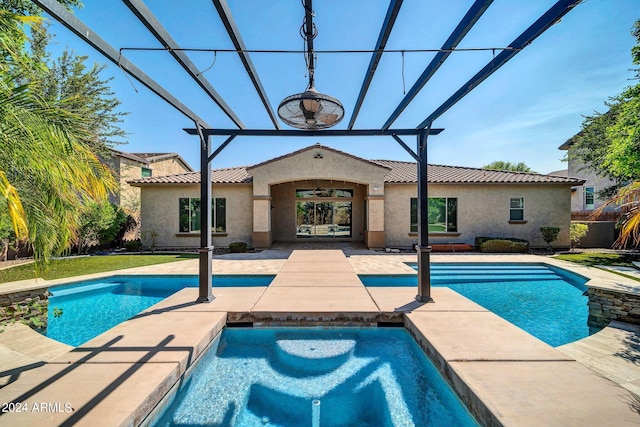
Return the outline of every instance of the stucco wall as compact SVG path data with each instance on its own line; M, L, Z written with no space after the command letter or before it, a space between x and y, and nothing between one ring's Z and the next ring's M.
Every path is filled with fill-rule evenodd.
M586 210L584 190L587 187L594 187L595 193L595 204L594 209L597 209L604 201L598 197L598 192L611 186L615 183L607 178L603 178L599 176L589 168L584 168L583 164L574 159L570 159L568 163L568 175L571 177L575 177L583 179L586 181L583 185L574 187L571 198L571 207L572 211L582 211ZM611 210L614 208L607 208L607 210Z
M168 159L151 163L149 167L152 171L152 176L161 176L177 174L189 172L189 170L179 161L177 157L172 158Z
M120 189L120 205L132 212L137 212L140 208L140 188L130 186L127 181L141 178L141 172L143 164L124 158L120 158L120 162L118 181Z
M557 241L552 244L557 247L569 247L570 202L570 187L566 185L435 185L429 185L429 197L456 197L458 201L458 233L430 234L429 239L430 243L442 243L457 242L473 244L476 236L507 237L514 237L528 240L533 247L546 247L538 228L545 226L553 226L560 227L560 233ZM417 234L410 235L410 197L417 197L417 184L387 184L385 194L385 226L387 246L410 246L418 242ZM509 224L509 205L511 197L525 197L525 224Z
M272 236L274 241L285 241L289 242L296 241L296 202L295 189L324 188L354 189L354 196L352 200L352 238L346 240L361 241L364 239L364 199L367 189L367 185L358 185L353 183L318 180L304 181L282 183L271 187L271 200Z
M310 179L315 179L361 183L379 187L382 193L384 186L384 176L388 173L388 169L362 160L319 147L312 149L259 166L247 170L253 176L254 196L269 196L269 186L273 184Z
M114 170L119 186L119 193L111 200L115 203L134 213L140 210L140 199L141 193L139 187L129 186L128 181L142 178L142 167L151 169L154 177L184 173L190 171L176 158L172 158L152 163L148 165L123 157L115 157L110 160L110 165Z
M141 197L142 204L141 215L141 230L154 230L158 235L156 239L158 248L173 247L196 248L200 246L199 233L179 233L179 197L200 197L200 185L184 185L180 186L170 185L142 186ZM251 185L213 185L213 197L226 197L226 218L227 232L223 235L213 234L213 245L225 247L230 243L236 241L241 241L251 244L252 230L252 194Z

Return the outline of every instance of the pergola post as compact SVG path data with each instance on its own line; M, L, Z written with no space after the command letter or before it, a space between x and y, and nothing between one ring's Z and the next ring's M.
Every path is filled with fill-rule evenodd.
M429 245L428 238L428 193L427 170L427 140L430 129L428 128L424 131L417 134L417 146L419 158L418 165L418 228L419 232L418 251L418 293L415 299L420 302L433 302L431 295L430 268L430 254L432 249Z
M215 298L212 292L212 251L213 253L211 224L212 212L211 202L212 196L211 184L210 153L211 149L210 136L202 134L199 124L196 124L200 138L200 165L201 169L200 196L200 209L201 213L200 224L199 272L199 294L196 302L212 302Z

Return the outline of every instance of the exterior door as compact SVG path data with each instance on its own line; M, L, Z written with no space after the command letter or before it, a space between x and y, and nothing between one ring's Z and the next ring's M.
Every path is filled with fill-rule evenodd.
M352 235L352 201L325 201L307 200L307 201L296 201L296 236L298 239L319 238L350 238Z

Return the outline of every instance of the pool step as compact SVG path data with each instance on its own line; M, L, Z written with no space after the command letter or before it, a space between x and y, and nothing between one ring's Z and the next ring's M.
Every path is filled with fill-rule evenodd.
M276 355L280 363L296 374L309 375L320 375L331 371L346 363L348 359L352 356L356 344L355 340L345 339L336 340L316 339L278 339L276 342Z

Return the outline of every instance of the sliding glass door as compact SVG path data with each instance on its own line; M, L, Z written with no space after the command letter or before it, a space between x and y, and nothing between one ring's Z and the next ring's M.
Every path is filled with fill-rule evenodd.
M335 198L348 196L352 196L352 190L339 190L330 189L326 190L299 190L295 193L297 197L307 199L296 201L296 235L298 239L315 238L350 238L352 235L352 202L345 200L326 200L326 198Z

